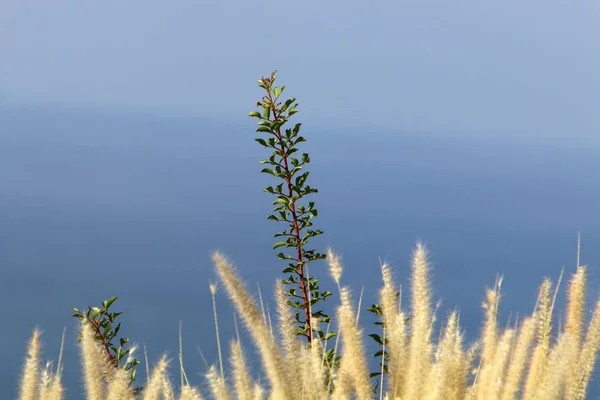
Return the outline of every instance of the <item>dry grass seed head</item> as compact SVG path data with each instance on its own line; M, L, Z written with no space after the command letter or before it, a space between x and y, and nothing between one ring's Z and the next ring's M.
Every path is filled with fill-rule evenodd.
M213 260L216 265L216 270L237 310L250 333L261 355L263 365L272 388L274 398L283 400L293 398L290 388L286 383L291 380L285 375L285 371L280 368L284 361L280 349L275 342L270 331L257 308L253 298L249 295L245 286L234 272L232 267L225 257L216 251L213 256Z
M519 334L516 341L515 348L510 361L501 397L502 400L514 400L523 380L523 375L529 355L532 341L533 341L535 334L535 325L536 321L535 317L528 317L523 322Z
M553 303L551 296L552 283L547 277L543 282L539 289L537 305L534 315L536 322L536 341L531 358L529 369L527 372L523 396L523 400L532 400L542 381L546 370L546 362L549 355L551 344Z
M41 345L40 332L38 328L35 328L32 336L28 344L27 351L27 356L23 368L19 392L19 400L35 400L38 394L38 382Z
M90 324L84 320L81 321L81 341L80 346L82 354L83 369L84 375L84 384L87 396L87 400L103 400L105 395L105 382L110 379L113 367L111 366L107 356L99 346L95 339L95 334Z
M301 350L301 345L296 334L297 329L290 311L287 300L284 287L281 281L277 281L275 287L276 302L278 318L278 326L282 344L283 356L285 360L281 368L286 370L285 375L292 379L286 382L292 388L293 392L298 393L301 389L303 383L299 380L302 363L299 358L299 354Z
M180 400L202 400L202 395L201 397L200 393L197 388L192 387L188 385L184 385L182 388L181 393Z
M212 395L215 400L231 400L228 389L225 382L221 378L214 366L211 366L207 375L206 375Z
M433 315L431 308L431 291L429 285L429 266L425 246L419 241L413 253L412 268L412 302L411 306L412 312L410 323L411 329L409 348L408 363L406 373L406 380L402 398L417 399L422 396L423 382L428 373L431 366L432 350L432 345L430 340Z
M600 298L596 304L579 356L576 365L572 370L573 372L568 383L568 399L584 399L592 372L594 368L600 344Z
M343 356L340 362L340 368L341 372L346 373L351 380L358 399L370 399L371 395L371 391L369 379L369 373L366 367L367 361L364 354L364 350L361 337L361 332L355 324L354 310L351 304L350 294L348 288L342 288L340 295L341 304L338 309L338 320L342 334Z
M252 400L252 380L250 376L246 361L240 341L238 339L231 342L231 347L230 364L232 368L233 387L237 400Z
M152 372L147 384L143 392L142 400L160 400L165 393L164 386L164 380L167 379L166 372L168 365L168 363L164 355L159 361Z
M340 288L340 283L341 277L343 270L341 262L341 257L335 254L331 248L327 248L327 261L329 265L330 269L330 273L333 279Z
M107 395L107 399L116 400L132 400L135 398L129 385L129 378L126 373L123 369L119 368L119 369L115 371L113 378L108 386Z

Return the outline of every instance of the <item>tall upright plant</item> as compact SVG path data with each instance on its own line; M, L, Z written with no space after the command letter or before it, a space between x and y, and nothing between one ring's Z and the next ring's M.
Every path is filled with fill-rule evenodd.
M274 244L273 249L284 248L290 249L292 254L276 253L279 259L288 261L288 266L281 272L288 277L282 280L288 297L288 304L299 311L294 314L298 327L297 334L306 338L309 344L316 338L327 340L336 334L332 332L326 333L313 326L313 320L325 323L330 323L330 317L321 309L315 309L316 305L331 295L331 291L322 291L319 286L319 278L308 275L307 266L310 262L326 258L327 256L307 247L310 238L323 234L321 230L310 229L313 225L312 219L319 215L313 200L303 205L299 203L307 196L319 191L306 183L310 172L303 170L310 161L309 153L304 153L298 158L294 156L299 150L297 146L307 140L299 134L302 123L297 123L291 128L283 129L290 118L298 112L295 98L279 101L286 86L275 86L276 70L268 77L262 77L257 83L266 93L257 104L261 111L251 111L248 116L259 119L257 132L268 134L267 138L256 138L255 141L267 148L274 149L269 159L259 161L272 167L265 167L261 172L269 174L282 180L279 185L266 187L264 191L277 196L273 204L275 214L269 215L268 220L287 223L289 228L273 236L279 240Z

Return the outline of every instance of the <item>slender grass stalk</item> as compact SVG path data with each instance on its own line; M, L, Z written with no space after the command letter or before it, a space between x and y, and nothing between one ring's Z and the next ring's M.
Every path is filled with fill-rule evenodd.
M215 284L210 284L209 288L211 293L213 309L213 313L215 325L217 345L219 361L220 370L221 378L224 382L225 377L224 374L224 369L219 331L218 317L216 305L216 291L217 289Z

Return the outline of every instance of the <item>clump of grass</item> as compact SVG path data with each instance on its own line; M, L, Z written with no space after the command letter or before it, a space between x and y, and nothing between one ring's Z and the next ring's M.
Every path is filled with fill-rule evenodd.
M81 368L85 395L87 400L133 400L139 398L146 400L175 399L167 373L168 362L164 355L155 367L147 383L147 387L143 394L135 393L130 387L130 378L125 369L114 369L104 350L96 340L93 328L89 323L82 321L80 346L82 364ZM20 385L19 400L63 400L64 389L60 380L60 366L55 374L50 372L48 366L41 372L39 367L40 339L39 331L35 330L28 347L28 357L25 362L24 369ZM202 399L198 390L186 383L181 388L181 393L178 398L182 400L198 400Z
M382 266L383 286L379 294L386 328L386 351L389 356L388 374L378 394L371 390L362 333L357 321L350 289L340 285L340 303L337 313L340 364L333 377L334 384L330 391L328 385L326 366L323 362L323 348L318 340L308 345L295 334L293 318L286 304L282 283L276 283L278 331L274 334L258 305L229 261L220 252L212 255L219 277L259 352L267 386L260 385L250 373L239 338L231 343L231 377L223 377L218 366L212 366L206 376L211 398L219 400L248 400L269 398L274 400L311 399L370 399L375 398L445 400L449 399L502 400L524 399L555 400L563 399L580 400L584 399L600 345L600 300L596 303L590 322L585 324L585 289L587 277L585 266L579 266L569 282L566 318L560 329L554 329L552 322L556 292L552 296L552 282L546 278L540 286L537 303L532 313L513 325L502 329L498 326L497 315L500 299L501 278L486 294L483 325L480 338L470 347L465 346L458 311L451 312L440 330L439 339L434 341L435 320L431 305L427 250L419 242L412 257L411 318L406 320L407 312L396 299L396 289L389 266ZM105 354L94 339L93 329L83 322L81 341L82 368L87 399L129 400L135 398L129 387L129 378L124 370L111 368ZM19 400L55 400L64 398L59 373L51 374L40 370L40 333L36 329L29 344L20 387ZM166 399L197 400L202 398L199 390L185 380L176 398L167 374L167 361L164 356L155 367L146 385L142 399ZM338 280L342 270L341 260L330 251L332 267Z

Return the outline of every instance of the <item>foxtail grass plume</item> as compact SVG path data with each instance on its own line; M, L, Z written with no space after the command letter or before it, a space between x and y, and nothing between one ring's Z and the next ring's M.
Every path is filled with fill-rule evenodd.
M341 261L328 249L331 273L340 290L340 303L337 309L338 335L334 352L341 357L338 368L329 371L324 368L325 340L315 340L310 345L299 339L280 283L276 284L277 330L273 332L256 302L228 260L218 252L213 255L217 273L256 347L261 359L261 372L249 369L239 338L231 342L229 378L214 365L207 373L207 397L219 400L255 400L268 398L274 400L378 399L401 400L584 400L600 346L600 300L596 303L590 321L586 323L585 294L587 271L586 266L578 266L569 283L565 319L553 324L558 283L554 289L550 279L544 279L538 291L537 302L531 314L504 328L498 324L502 277L485 293L483 324L479 339L469 345L465 344L458 310L451 311L436 333L429 275L430 268L426 248L419 242L412 256L411 301L406 310L397 296L398 290L389 264L381 265L383 285L378 295L383 317L387 372L381 379L383 386L375 391L368 371L369 359L365 353L363 330L358 324L349 288L341 286ZM134 400L123 369L114 370L94 340L94 334L88 326L82 325L81 358L86 400ZM29 343L19 390L19 400L63 400L59 368L53 374L48 363L45 370L40 370L40 333L36 328ZM167 372L167 362L164 356L153 369L140 399L201 400L203 395L183 378L179 396L175 396Z

